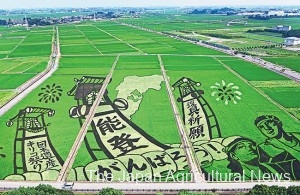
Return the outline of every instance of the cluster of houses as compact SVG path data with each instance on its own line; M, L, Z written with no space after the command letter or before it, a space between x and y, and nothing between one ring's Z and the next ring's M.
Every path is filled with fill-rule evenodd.
M292 46L299 45L300 43L300 38L296 37L286 37L288 38L284 38L284 45L287 46ZM275 31L281 32L288 31L292 30L292 27L290 26L280 25L278 25L274 27L273 26L272 30Z

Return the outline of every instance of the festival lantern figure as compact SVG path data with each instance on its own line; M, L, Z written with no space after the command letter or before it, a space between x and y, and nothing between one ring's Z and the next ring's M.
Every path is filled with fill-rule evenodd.
M17 123L15 139L14 144L14 174L20 174L28 172L42 172L48 170L60 170L63 163L63 161L53 146L49 137L48 130L50 124L46 124L45 119L45 115L51 117L55 114L54 110L46 108L34 107L26 107L25 109L21 109L17 115L9 120L6 124L10 127Z
M184 78L179 79L176 83L171 86L174 91L177 87L181 96L176 100L182 103L182 107L183 119L186 130L192 143L207 141L216 138L221 137L221 134L218 121L211 107L208 103L203 97L204 91L198 89L202 84L194 81L189 78Z

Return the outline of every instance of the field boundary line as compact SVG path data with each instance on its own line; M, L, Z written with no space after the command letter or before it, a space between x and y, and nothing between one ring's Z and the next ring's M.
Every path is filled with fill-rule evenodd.
M11 50L9 54L8 53L6 57L7 59L9 55L13 53L16 49L28 36L27 34L25 37L24 35L24 38Z
M7 72L17 67L22 65L23 64L27 62L22 62L18 64L17 65L10 68L2 72L2 74L6 74L10 72Z
M188 164L193 174L193 178L195 183L201 183L205 181L206 180L202 177L202 172L198 166L197 166L195 158L193 154L189 151L194 149L193 148L186 134L185 128L177 107L176 104L170 85L168 76L166 75L166 71L164 68L163 59L162 61L161 55L157 55L160 64L161 70L164 80L165 81L168 94L170 103L173 110L174 117L176 122L177 128L180 134L181 141L183 145L184 150L186 154Z
M92 25L90 25L97 29L105 33L119 41L138 51L144 53L142 54L147 54L147 53L134 46L127 42L122 40L122 39L119 38L114 35L113 35L110 33L104 30L99 28L99 27Z
M75 25L74 25L77 30L87 39L91 46L92 45L102 56L103 54L93 43L79 28Z
M26 69L21 72L23 73L27 71L27 70L31 69L31 68L36 66L42 62L42 60L40 61Z
M25 97L32 91L40 85L47 79L57 70L59 61L61 55L60 53L58 27L55 28L57 29L53 29L52 46L51 44L52 50L52 52L49 58L48 65L46 69L42 72L38 74L31 79L20 86L16 89L14 90L18 93L9 99L6 103L1 106L0 107L0 117L4 114L19 102Z
M291 117L296 120L299 121L296 117L286 110L287 109L280 104L275 101L269 96L266 94L261 90L260 89L253 86L252 86L250 82L235 71L218 59L214 57L213 58L221 64L228 70L235 75L245 83L260 94L261 95L267 99L269 101L282 110Z
M59 182L65 181L69 173L69 170L72 166L74 162L75 158L82 143L89 127L92 121L95 114L96 110L100 103L103 98L104 94L111 79L115 68L117 63L119 59L119 55L118 55L115 60L109 73L106 77L96 98L91 108L89 113L86 117L86 119L81 128L76 138L67 158L64 164L61 169L57 179L56 181Z

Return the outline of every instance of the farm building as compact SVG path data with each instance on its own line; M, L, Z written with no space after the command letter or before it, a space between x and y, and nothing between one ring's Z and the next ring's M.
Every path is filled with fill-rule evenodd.
M290 46L299 45L300 43L300 38L294 37L287 37L289 38L285 38L284 43L286 46Z
M292 27L290 26L276 25L278 26L273 27L272 30L281 31L288 31L292 29Z

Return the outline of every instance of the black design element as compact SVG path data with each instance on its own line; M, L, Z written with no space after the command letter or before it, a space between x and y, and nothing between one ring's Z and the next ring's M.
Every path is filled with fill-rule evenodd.
M104 116L108 114L114 114L112 118L104 117L107 119L105 121L102 119L95 123L93 121L91 124L92 129L87 130L87 134L93 134L98 144L98 148L91 148L88 140L86 135L84 140L88 151L94 161L99 159L97 157L97 153L102 150L110 158L114 158L114 157L102 142L102 140L98 132L98 128L102 135L106 135L107 132L114 132L130 126L149 141L159 147L163 149L169 149L170 147L166 145L162 144L149 135L139 127L123 115L120 110L128 109L128 102L123 99L116 99L113 103L109 98L107 90L104 93L103 98L99 106L99 110L101 110L101 107L110 107L110 111L96 113L94 117ZM83 124L85 117L88 113L96 98L89 100L90 94L97 94L100 90L105 79L104 77L96 77L84 76L79 80L75 79L76 84L68 93L69 96L74 96L77 101L77 106L72 107L69 112L70 113L70 117L79 119L80 127ZM116 139L128 138L126 143L119 143L115 146L115 150L119 148L122 155L124 155L131 151L140 148L144 148L149 146L145 145L137 145L133 144L141 138L135 137L130 134L126 134L125 136L117 138L111 139L110 140L109 144L113 144L118 141L121 141ZM132 143L128 143L131 139ZM122 119L122 124L119 119Z
M62 95L63 89L62 91L61 86L59 86L54 83L51 85L46 85L46 87L41 88L42 92L37 95L40 96L39 102L40 100L40 102L44 101L46 103L50 102L54 103L58 101Z
M7 157L6 156L5 154L1 153L0 152L0 157L3 158ZM0 147L0 150L4 149L2 148L4 147Z
M299 161L295 159L291 159L283 161L274 162L270 161L263 161L266 156L270 157L262 148L253 141L246 138L240 137L232 141L225 149L228 156L229 163L228 168L230 168L233 173L237 173L245 176L245 179L256 179L256 177L264 173L268 173L269 175L273 175L273 179L280 180L299 180L300 176L298 169L300 165Z
M45 116L46 114L50 117L54 116L55 112L54 110L46 108L34 107L27 107L24 109L20 110L18 114L7 122L6 125L10 127L16 122L17 123L15 140L14 145L14 174L21 174L27 172L29 166L33 167L36 170L43 171L41 163L44 162L47 170L54 167L58 165L53 161L55 157L62 166L64 161L60 157L53 146L49 137L47 127L51 125L45 123ZM26 151L30 151L30 158L26 157ZM38 156L39 152L42 156Z
M145 148L149 146L145 145L137 146L136 145L135 143L139 141L140 138L130 138L131 136L131 134L128 134L122 133L121 136L115 136L107 141L113 146L113 150L117 149L121 151L122 153L118 156L126 155L124 154L130 153L128 152L141 148Z
M271 115L263 115L256 118L255 123L256 127L260 130L263 135L267 137L264 143L260 144L259 147L262 151L262 155L261 162L269 162L276 165L281 167L285 172L290 173L292 179L300 179L300 172L296 171L300 166L300 137L299 133L287 133L283 128L283 124L277 116Z
M203 128L203 124L200 124L200 118L204 117L204 119L208 125L209 139L214 138L221 137L221 133L218 121L212 109L208 103L203 97L204 91L196 88L201 87L201 83L193 81L189 78L183 78L179 79L176 83L172 85L172 89L178 88L179 90L180 96L177 100L178 102L182 102L182 106L183 120L185 125L189 123L192 126L190 130L190 138L199 138L200 136L204 136ZM187 108L189 109L189 113L185 113L184 104L187 104ZM195 100L199 103L201 107L196 107ZM204 116L199 115L203 112Z
M127 110L129 106L127 101L125 99L121 98L118 98L113 101L114 106L115 106L120 110Z
M261 163L259 158L260 158L258 150L255 142L251 140L246 138L241 137L232 141L225 149L226 152L228 156L229 163L228 168L231 169L232 173L237 173L245 176L245 179L253 179L253 175L259 175L259 172L264 173L274 173L279 172L281 171L279 167L266 163Z

